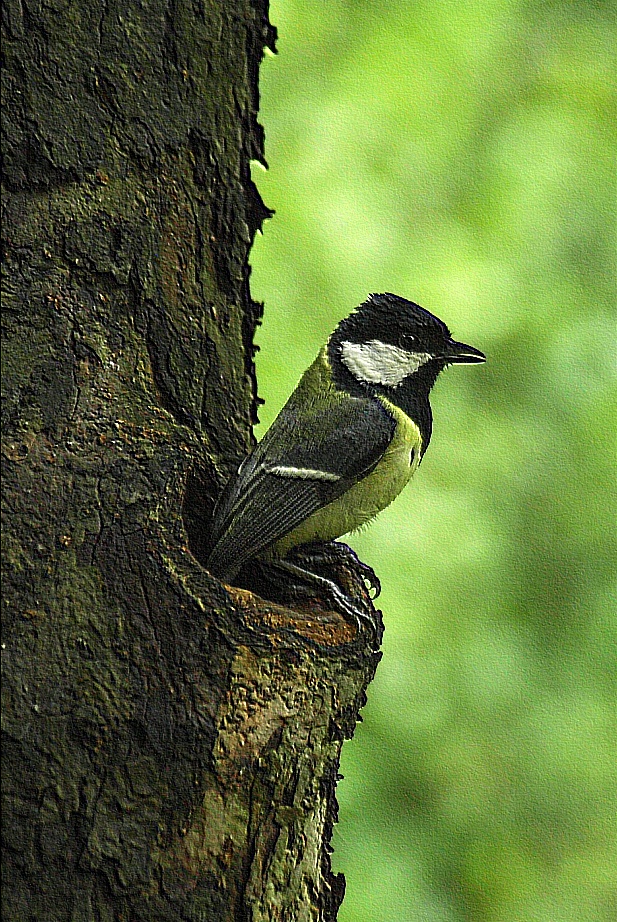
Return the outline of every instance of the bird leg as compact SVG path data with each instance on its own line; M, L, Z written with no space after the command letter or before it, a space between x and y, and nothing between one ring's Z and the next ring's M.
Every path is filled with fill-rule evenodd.
M322 573L325 568L328 577L339 567L343 566L349 571L359 574L366 583L370 591L374 591L373 599L377 598L381 591L381 583L372 567L362 562L353 549L343 542L330 541L328 542L316 542L295 548L291 551L286 559L292 560L311 572Z
M263 597L282 604L306 603L316 597L332 607L355 625L358 631L369 629L373 640L379 643L383 629L380 617L362 597L366 590L363 580L369 581L372 589L379 589L379 581L371 568L361 563L353 551L344 544L329 542L310 545L295 549L285 559L253 559L247 563L234 581L235 585L249 589ZM343 579L344 589L338 584Z
M286 558L268 562L269 566L285 574L288 580L287 584L293 595L306 598L312 595L318 595L328 602L348 620L352 622L359 631L369 629L374 639L378 636L380 628L380 622L368 607L362 607L353 600L331 579L304 567Z

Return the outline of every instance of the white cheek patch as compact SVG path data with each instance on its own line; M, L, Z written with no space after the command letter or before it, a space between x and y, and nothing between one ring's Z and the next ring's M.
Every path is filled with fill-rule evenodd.
M432 358L431 354L423 352L412 352L375 339L365 343L355 343L344 341L341 345L341 358L351 373L359 380L366 383L378 384L396 387L408 376L414 373L424 364Z

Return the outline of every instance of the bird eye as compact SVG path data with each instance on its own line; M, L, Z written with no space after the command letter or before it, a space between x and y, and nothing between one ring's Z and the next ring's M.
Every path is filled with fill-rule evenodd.
M405 333L400 334L400 346L403 348L408 348L412 346L415 342L415 337L411 334Z

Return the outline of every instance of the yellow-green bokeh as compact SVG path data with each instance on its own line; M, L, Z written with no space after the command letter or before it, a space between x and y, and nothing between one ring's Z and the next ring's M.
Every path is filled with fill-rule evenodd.
M451 368L433 390L434 441L414 481L392 507L351 543L381 576L385 623L384 654L355 738L344 750L334 865L349 881L339 922L613 922L617 917L617 654L615 401L615 197L617 9L614 3L433 2L282 2L272 2L271 19L279 28L279 57L266 59L261 70L261 119L266 131L269 173L253 170L263 197L277 212L253 247L252 295L266 302L258 366L263 433L335 324L370 292L388 290L417 301L446 321L456 337L487 351L487 365Z

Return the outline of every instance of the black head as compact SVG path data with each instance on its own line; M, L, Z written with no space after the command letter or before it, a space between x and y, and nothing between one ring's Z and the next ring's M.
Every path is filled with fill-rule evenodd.
M332 358L342 362L360 383L397 387L408 377L417 373L428 364L434 365L435 375L448 364L484 362L486 356L472 347L453 341L446 325L435 316L415 303L389 293L372 295L338 325L330 340Z
M454 341L447 326L435 316L415 303L390 293L372 295L337 326L328 343L328 355L336 385L353 394L382 394L405 410L421 427L425 449L430 437L430 409L428 398L430 390L441 370L453 363L471 364L485 361L484 354L470 346Z

